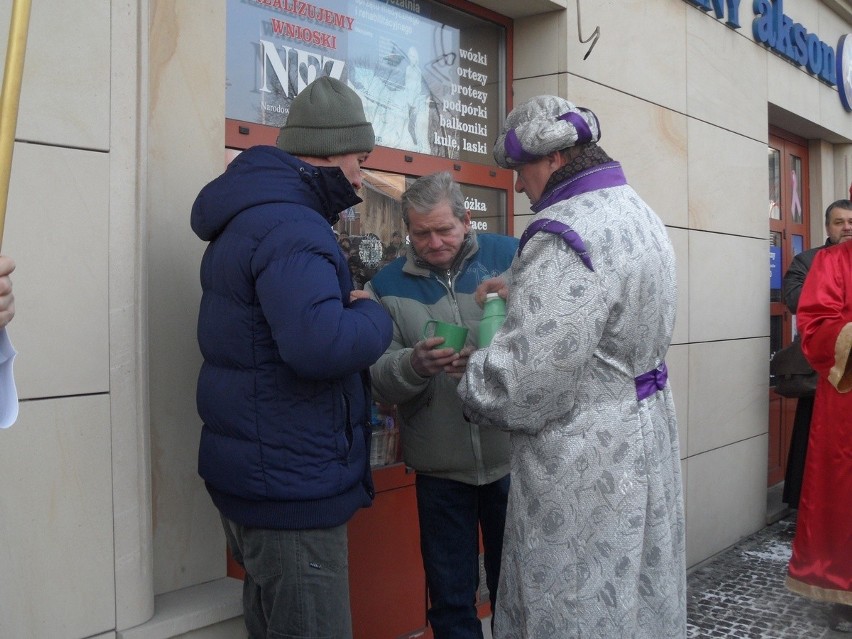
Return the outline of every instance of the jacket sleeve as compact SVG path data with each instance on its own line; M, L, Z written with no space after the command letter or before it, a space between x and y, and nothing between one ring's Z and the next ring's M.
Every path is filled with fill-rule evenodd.
M409 401L426 390L430 382L430 378L420 376L413 368L411 364L411 355L414 349L403 344L402 332L396 318L390 313L393 329L393 336L387 349L370 368L374 397L380 402L392 404L401 404ZM364 288L376 299L380 299L369 281Z
M512 280L504 325L488 348L473 352L458 388L466 416L475 423L534 434L551 423L567 423L579 389L578 380L586 368L602 336L608 314L608 303L601 277L586 267L574 251L564 249L560 237L542 233L531 239L513 265Z
M802 337L802 350L808 361L819 374L824 377L840 392L849 392L852 388L852 370L850 356L852 345L852 311L849 300L852 296L849 291L849 262L844 262L838 251L820 251L816 256L803 289L797 317L798 327Z
M796 315L803 284L808 273L809 267L804 257L804 253L800 253L794 257L787 272L784 276L782 292L783 300L791 313Z
M373 300L357 300L351 304L343 296L332 251L338 250L329 232L329 241L303 233L298 243L273 233L262 241L278 243L268 252L272 257L261 265L256 277L256 288L260 304L281 357L299 376L310 379L337 379L367 368L386 350L391 338L391 321L384 309Z

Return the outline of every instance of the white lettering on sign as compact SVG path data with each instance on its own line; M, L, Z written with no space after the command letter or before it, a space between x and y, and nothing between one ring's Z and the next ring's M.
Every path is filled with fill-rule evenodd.
M340 80L346 63L342 60L290 47L281 47L281 55L274 43L264 40L259 40L262 50L260 75L261 81L260 91L270 93L268 71L270 67L281 86L286 89L288 96L293 97L301 92L310 82L323 75ZM291 74L287 72L295 66L295 73Z

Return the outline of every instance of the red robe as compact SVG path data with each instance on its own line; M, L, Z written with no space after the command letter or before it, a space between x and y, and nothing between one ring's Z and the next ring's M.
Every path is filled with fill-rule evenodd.
M795 535L788 572L787 585L790 590L813 599L852 605L852 392L852 359L849 354L852 343L852 240L818 251L805 282L798 307L797 320L804 354L819 375Z

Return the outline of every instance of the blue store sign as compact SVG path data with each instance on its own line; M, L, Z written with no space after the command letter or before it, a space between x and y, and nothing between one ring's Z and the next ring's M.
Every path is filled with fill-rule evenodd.
M795 65L800 66L830 86L837 86L842 105L848 111L852 111L852 33L841 37L836 50L808 29L785 14L783 0L752 0L752 6L755 17L752 23L752 31L754 40L777 53ZM741 0L685 0L690 4L708 12L712 10L718 20L724 18L727 25L735 29L741 29L739 14Z
M782 280L781 263L782 259L781 252L781 247L775 246L770 246L769 258L770 264L770 289L781 289L782 285Z
M847 34L840 37L837 52L836 64L837 72L837 84L842 104L846 110L852 112L852 34Z

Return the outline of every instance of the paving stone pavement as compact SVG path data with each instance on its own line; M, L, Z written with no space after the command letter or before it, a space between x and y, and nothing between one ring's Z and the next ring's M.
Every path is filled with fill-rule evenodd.
M852 635L831 631L827 626L828 604L811 601L789 592L784 584L795 528L795 516L791 515L767 527L690 572L688 576L687 608L688 612L687 637L691 639L719 638L766 639L852 639Z

